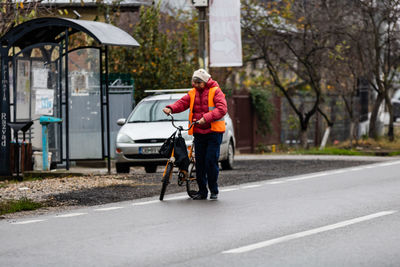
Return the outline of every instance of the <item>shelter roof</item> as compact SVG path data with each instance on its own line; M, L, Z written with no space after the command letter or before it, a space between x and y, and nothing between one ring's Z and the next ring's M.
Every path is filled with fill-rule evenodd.
M66 18L49 17L47 18L40 18L27 21L13 28L4 35L0 40L1 46L16 46L22 49L28 46L39 43L58 43L63 40L62 35L68 29L70 34L78 32L85 32L94 39L101 45L122 46L139 46L138 42L130 35L119 28L112 25L101 22L83 20L79 20Z

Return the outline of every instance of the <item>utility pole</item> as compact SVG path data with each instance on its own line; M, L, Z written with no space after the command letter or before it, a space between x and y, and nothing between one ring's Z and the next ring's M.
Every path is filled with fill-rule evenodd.
M207 22L206 12L208 5L208 0L192 0L193 5L198 9L199 15L199 46L198 44L199 50L199 56L198 60L200 68L208 69L207 45L206 32L207 32L206 28Z
M206 58L207 53L206 48L206 7L200 7L198 8L199 12L199 64L200 68L201 68L207 69Z

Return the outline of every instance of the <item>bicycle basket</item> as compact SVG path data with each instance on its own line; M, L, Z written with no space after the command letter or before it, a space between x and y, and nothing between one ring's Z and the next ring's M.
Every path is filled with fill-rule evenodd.
M171 156L172 150L174 146L175 136L176 132L174 132L169 138L165 140L163 144L159 150L159 154L160 154L164 157L169 158Z

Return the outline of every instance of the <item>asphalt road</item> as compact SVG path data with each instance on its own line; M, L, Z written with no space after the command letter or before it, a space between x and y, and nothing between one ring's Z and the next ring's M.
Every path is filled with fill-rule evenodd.
M169 195L163 203L154 198L123 202L37 217L0 221L0 266L400 266L400 173L400 160L276 179L221 188L220 199L216 201L192 201L182 194Z

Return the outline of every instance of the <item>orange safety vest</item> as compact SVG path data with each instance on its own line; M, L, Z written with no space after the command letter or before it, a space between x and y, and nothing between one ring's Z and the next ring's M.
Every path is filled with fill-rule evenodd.
M225 130L225 124L224 117L216 121L211 122L211 130L215 132L224 132ZM220 87L214 87L209 89L208 100L208 104L209 112L210 112L214 109L215 109L214 99L215 93L219 88ZM190 97L190 106L189 119L189 123L192 122L193 116L193 109L195 98L196 93L196 89L194 88L188 92L188 93ZM193 135L193 126L188 132L189 135Z

